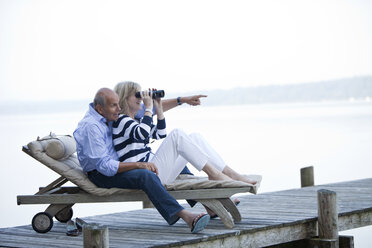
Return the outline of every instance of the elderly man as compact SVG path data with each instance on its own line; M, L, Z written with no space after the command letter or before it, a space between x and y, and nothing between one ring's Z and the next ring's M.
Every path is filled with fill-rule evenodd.
M155 164L147 162L138 162L124 163L118 161L118 157L112 143L112 123L118 119L120 110L119 103L119 99L116 93L110 89L106 88L102 88L97 92L93 103L89 104L89 109L83 119L79 122L78 126L74 132L74 137L77 144L77 155L84 172L88 174L89 179L98 187L109 188L115 187L129 189L140 189L145 192L153 204L170 226L175 223L181 218L189 225L192 233L197 233L204 229L208 223L210 218L208 214L194 214L186 210L169 194L161 183L157 175L158 172Z

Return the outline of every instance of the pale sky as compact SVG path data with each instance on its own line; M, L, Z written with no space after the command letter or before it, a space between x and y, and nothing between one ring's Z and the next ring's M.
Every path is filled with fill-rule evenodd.
M302 83L368 75L372 75L372 1L365 0L305 1L298 0L288 1L275 0L239 1L230 0L222 1L210 0L165 1L83 0L0 0L0 101L17 100L35 100L91 98L100 87L113 87L117 82L127 80L136 81L144 87L154 87L171 93L195 91L275 84Z

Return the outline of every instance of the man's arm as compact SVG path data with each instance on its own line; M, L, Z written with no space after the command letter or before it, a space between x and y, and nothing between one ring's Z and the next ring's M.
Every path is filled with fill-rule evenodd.
M104 131L100 129L98 125L92 124L79 126L75 131L74 135L77 145L77 153L80 164L83 168L85 172L87 172L95 169L101 173L107 176L112 176L116 174L118 169L119 163L117 160L112 158L108 150L104 136L105 135Z
M96 169L101 173L107 176L114 176L115 174L124 172L135 169L146 169L158 174L157 168L154 163L140 162L120 162L112 158L108 152L105 143L104 139L97 138L102 136L96 128L96 126L91 126L88 128L86 128L83 136L79 136L78 132L74 132L75 139L77 140L78 148L78 154L79 160L82 165L84 164L95 165L92 169Z
M207 97L207 95L193 95L195 96L179 97L180 98L166 99L162 100L163 112L164 110L164 112L184 103L186 103L192 106L196 106L201 104L200 99L200 98L205 97Z
M158 175L158 170L154 163L146 162L120 162L119 165L117 173L120 173L129 171L135 169L146 169L151 171Z

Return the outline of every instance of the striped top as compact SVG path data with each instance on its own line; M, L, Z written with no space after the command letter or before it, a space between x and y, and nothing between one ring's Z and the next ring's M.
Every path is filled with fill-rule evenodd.
M135 120L127 115L120 115L117 121L113 122L113 141L114 147L118 154L119 161L124 162L148 162L150 158L151 153L151 149L148 145L150 141L150 138L155 139L161 139L166 137L166 124L165 119L158 121L156 127L153 123L152 117L146 116L139 120Z

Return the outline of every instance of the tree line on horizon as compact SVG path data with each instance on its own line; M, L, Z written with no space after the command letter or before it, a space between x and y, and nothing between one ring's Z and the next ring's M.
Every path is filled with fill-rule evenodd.
M358 100L372 100L372 76L367 76L365 77L360 77L343 79L320 82L296 84L262 86L252 87L241 87L228 90L214 90L203 92L208 95L207 99L202 101L207 105L226 105L249 104L272 103L308 102L337 101L346 101L351 99Z
M203 91L202 93L208 95L208 98L202 100L204 106L235 105L273 103L310 102L335 101L346 101L351 99L358 100L367 100L372 101L372 76L350 78L321 82L296 84L278 85L250 87L243 87L226 90L217 90ZM55 113L73 111L85 111L91 99L84 99L80 100L63 100L43 102L24 102L16 103L12 102L11 108L6 105L0 105L0 113L5 114L43 113ZM189 92L187 93L166 95L166 98L173 98L180 95L184 96L196 94L200 94L202 92Z

